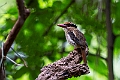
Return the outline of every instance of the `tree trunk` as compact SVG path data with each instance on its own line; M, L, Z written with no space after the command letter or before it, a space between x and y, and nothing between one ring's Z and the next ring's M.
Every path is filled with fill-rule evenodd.
M107 59L108 69L108 73L109 71L108 76L109 80L114 80L113 66L113 48L114 40L114 36L112 30L111 16L111 4L110 6L111 0L106 0L106 21L107 35L107 42L108 46L107 44L107 49L108 53L107 51L108 55Z

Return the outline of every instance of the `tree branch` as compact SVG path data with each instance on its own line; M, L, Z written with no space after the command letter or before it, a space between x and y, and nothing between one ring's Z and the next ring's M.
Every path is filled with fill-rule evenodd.
M107 61L107 58L105 58L99 55L95 54L89 53L89 56L94 56L102 59L106 61Z
M89 54L88 52L89 56L92 56L100 58L106 61L107 61L107 58L102 57L102 56L97 54L93 54L89 52ZM65 53L63 52L67 53L70 51L63 51L59 53Z
M65 80L65 79L73 77L73 76L76 77L90 73L89 70L88 66L84 64L80 64L81 60L82 62L82 57L81 53L75 50L71 52L70 52L67 57L65 57L53 63L48 65L49 66L46 66L41 69L41 73L39 74L38 78L35 79L38 80Z
M61 13L54 21L54 23L50 24L50 25L45 31L43 34L43 36L47 35L54 24L56 24L59 19L63 14L67 12L68 8L75 2L75 0L71 0L71 1Z
M29 15L30 13L29 9L26 9L24 5L23 0L16 0L17 5L18 7L19 15L18 19L13 27L10 32L4 44L4 55L6 56L8 51L9 51L10 48L17 35L24 23L26 19ZM0 73L0 78L1 80L5 80L5 78L3 77L6 76L2 73ZM1 57L2 53L1 48L0 47L0 59L2 56ZM0 72L2 72L2 68L0 68ZM3 75L4 75L4 76L3 76Z
M29 9L26 9L24 5L23 0L16 0L18 7L19 13L19 17L12 29L9 34L7 38L5 43L4 44L4 55L6 56L7 53L11 46L17 35L24 23L26 19L29 15L30 13Z

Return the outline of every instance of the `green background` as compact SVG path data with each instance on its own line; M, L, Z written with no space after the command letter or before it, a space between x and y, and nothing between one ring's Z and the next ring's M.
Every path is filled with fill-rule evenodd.
M17 36L12 46L14 49L24 57L28 65L28 67L27 68L23 66L16 66L11 62L7 59L5 63L7 78L9 80L33 80L37 77L40 72L40 69L44 66L49 64L63 57L67 56L68 53L74 49L73 46L69 45L66 41L65 37L64 32L61 28L56 25L68 21L75 23L78 27L81 32L85 35L89 48L89 53L91 53L87 56L88 64L89 68L90 66L90 74L85 75L75 78L74 77L67 80L108 80L108 73L109 73L106 61L105 60L101 58L96 56L96 54L99 55L104 58L107 58L107 37L106 26L105 5L105 1L103 0L74 0L76 1L71 3L71 0L25 0L25 5L30 9L31 13L30 15L27 19L24 25ZM16 2L15 0L0 0L0 44L5 41L5 40L11 29L15 23L18 17L18 11L17 7ZM115 80L120 80L120 48L120 27L119 23L120 19L120 1L118 0L111 0L111 18L113 30L114 35L117 35L115 39L114 46L114 52L113 50L114 58L113 60L114 64L113 63L114 70ZM14 60L18 63L23 63L20 59L15 56L14 52L10 49L7 56Z

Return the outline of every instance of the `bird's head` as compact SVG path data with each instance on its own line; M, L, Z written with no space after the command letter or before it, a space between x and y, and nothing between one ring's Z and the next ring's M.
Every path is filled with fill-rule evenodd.
M64 28L77 28L77 26L71 22L66 22L63 24L58 24L57 26Z

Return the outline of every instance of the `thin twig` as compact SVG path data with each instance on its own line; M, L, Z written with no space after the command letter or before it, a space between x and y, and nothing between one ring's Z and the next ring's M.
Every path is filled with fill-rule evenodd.
M11 48L18 56L23 62L25 67L28 67L26 61L19 55L21 54L18 54L11 46Z
M90 56L92 56L100 58L106 61L107 61L107 58L105 58L99 55L95 54L89 53Z
M75 2L75 0L71 0L71 1L65 8L57 18L53 21L55 23L50 24L50 25L45 31L43 34L43 36L47 35L54 24L56 24L60 17L67 12L68 8Z
M97 57L102 59L106 61L107 61L107 58L102 57L101 55L93 54L89 52L88 55L91 56ZM65 53L71 52L69 51L65 51ZM62 53L64 53L63 51Z
M22 64L19 64L14 61L8 57L7 56L5 57L17 66L22 66Z
M4 4L0 6L0 8L7 4L7 2L4 3Z

